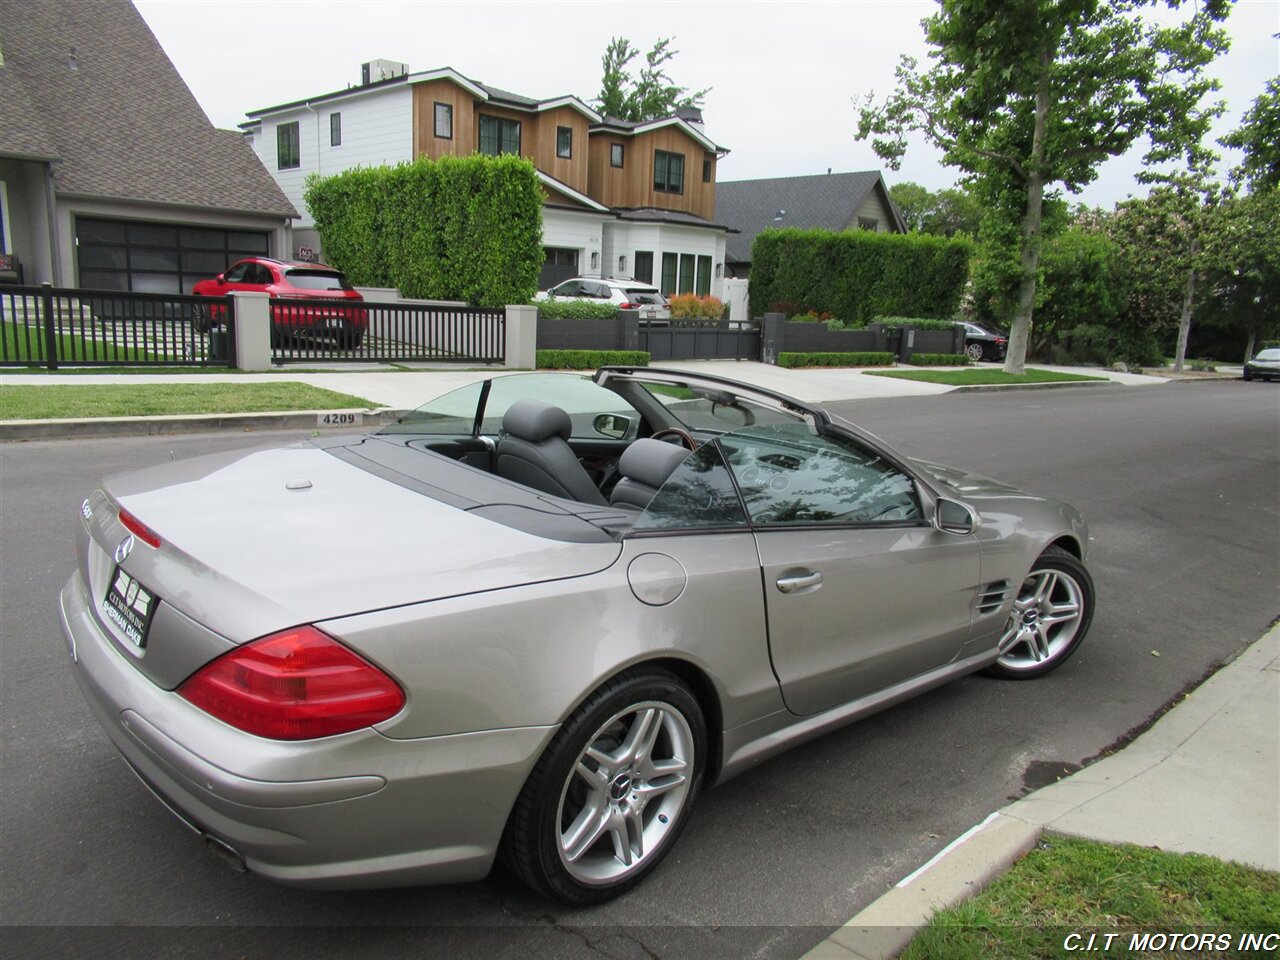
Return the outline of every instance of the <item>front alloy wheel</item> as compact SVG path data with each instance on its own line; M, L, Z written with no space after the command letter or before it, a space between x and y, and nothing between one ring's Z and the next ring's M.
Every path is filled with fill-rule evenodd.
M682 681L664 671L644 669L626 672L600 689L570 717L535 768L514 808L504 844L504 859L518 876L542 894L578 903L596 903L618 895L638 882L666 855L683 828L700 785L706 736L705 723L696 699Z
M965 352L971 362L978 362L982 360L984 355L984 349L981 343L974 342L967 345Z
M999 643L1000 656L989 670L996 675L1016 679L1038 677L1056 668L1073 653L1085 636L1093 616L1094 588L1089 572L1078 559L1060 548L1050 547L1038 559L1022 583Z

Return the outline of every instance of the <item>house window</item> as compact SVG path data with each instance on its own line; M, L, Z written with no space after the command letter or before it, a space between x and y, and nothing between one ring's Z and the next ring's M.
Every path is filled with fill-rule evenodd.
M556 154L558 158L570 159L572 154L572 128L563 126L557 126L556 143Z
M300 167L300 142L299 123L296 121L288 123L280 124L277 129L278 169L291 169Z
M654 191L678 194L683 194L684 160L684 155L655 149L654 160Z
M621 255L618 259L618 271L619 275L625 275L627 267L627 259L625 255Z
M503 153L520 154L521 123L517 121L482 114L479 118L479 153L496 156Z
M708 155L704 158L702 170L702 181L709 184L712 180L713 166L713 161L712 156Z
M858 225L859 229L871 231L878 231L879 220L874 218L858 217Z
M624 165L624 145L620 143L612 143L610 147L610 166L616 168L622 168Z
M688 254L681 254L679 258L679 278L678 289L681 294L694 292L695 266L695 256Z
M336 112L330 115L330 138L331 146L338 146L342 144L341 113Z
M709 256L698 256L697 261L697 270L696 291L698 295L703 296L710 295L711 280L712 258Z
M677 254L664 252L662 256L662 270L660 288L665 297L676 292L677 284L677 268L678 258Z
M434 102L434 134L437 139L453 139L453 105L446 103Z
M653 251L636 251L634 263L635 265L635 279L647 283L652 283L653 271Z
M600 262L600 253L597 251L592 251L590 258L591 270L595 271L599 270Z

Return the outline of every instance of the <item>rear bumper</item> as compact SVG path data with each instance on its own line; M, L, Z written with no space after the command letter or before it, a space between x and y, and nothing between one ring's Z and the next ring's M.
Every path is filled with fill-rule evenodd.
M133 770L185 824L233 849L250 871L289 885L339 888L457 882L478 879L489 872L511 805L555 727L531 727L401 741L389 739L370 729L318 740L290 743L261 739L231 728L149 681L102 633L80 574L75 573L61 592L60 613L77 683L97 720Z

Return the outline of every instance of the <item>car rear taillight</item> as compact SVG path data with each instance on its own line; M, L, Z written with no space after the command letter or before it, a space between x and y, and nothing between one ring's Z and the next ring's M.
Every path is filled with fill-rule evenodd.
M118 514L118 519L122 525L139 539L153 548L159 548L161 544L161 539L157 533L147 526L126 510L121 509Z
M402 709L406 700L400 687L382 671L315 627L303 625L253 641L216 659L187 679L176 691L194 705L226 723L257 736L280 740L304 740L349 732L387 720Z
M624 302L619 305L619 309L637 309L639 306L639 304L635 304L628 302Z

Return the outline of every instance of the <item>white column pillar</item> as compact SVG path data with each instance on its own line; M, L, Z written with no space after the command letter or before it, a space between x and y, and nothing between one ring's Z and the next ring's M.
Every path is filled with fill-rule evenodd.
M236 365L238 369L248 371L263 371L272 369L270 299L268 294L260 292L234 292L229 295L233 297L236 329Z
M537 318L538 314L537 307L532 305L508 305L505 309L506 313L505 326L505 367L509 368L536 369Z

